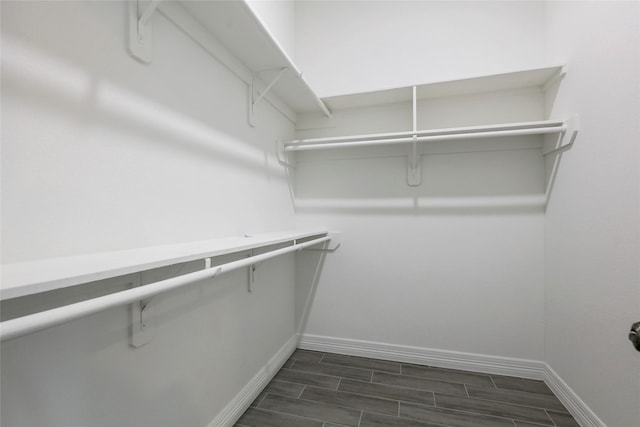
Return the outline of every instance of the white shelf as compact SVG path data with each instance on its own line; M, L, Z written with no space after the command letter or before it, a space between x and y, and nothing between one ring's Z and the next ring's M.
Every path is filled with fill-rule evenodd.
M181 1L180 5L197 21L202 25L224 45L238 60L255 73L265 70L273 70L262 75L266 81L276 76L279 68L288 67L288 69L271 90L295 112L324 112L328 114L327 108L310 87L296 66L262 22L246 3L242 1Z
M77 256L56 258L2 265L2 281L0 289L0 300L9 299L58 289L169 265L232 253L327 234L327 230L307 230L259 234L245 237L233 237L171 245L165 245Z
M456 96L516 89L535 88L542 90L565 72L565 67L558 65L548 67L514 71L491 75L465 77L460 79L422 84L416 86L418 101L432 98ZM328 107L335 110L408 102L412 102L413 96L412 90L413 86L409 86L362 93L348 94L323 98Z

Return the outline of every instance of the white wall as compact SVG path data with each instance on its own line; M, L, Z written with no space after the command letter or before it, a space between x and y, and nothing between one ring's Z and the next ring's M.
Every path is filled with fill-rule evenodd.
M256 129L246 124L247 86L160 15L153 16L154 58L149 66L138 62L127 53L127 2L2 2L2 255L4 263L293 228L294 216L285 175L274 159L274 139L293 136L293 126L265 102L259 107ZM254 293L246 293L246 272L240 271L206 286L153 299L157 314L156 336L148 346L135 350L128 345L129 314L125 306L2 344L2 426L31 426L136 425L205 426L294 333L293 255L261 265ZM177 274L176 269L142 273L143 283Z
M272 140L292 135L291 126L266 105L257 113L258 127L246 126L246 86L160 15L154 16L154 62L145 66L127 54L126 5L81 4L19 5L7 1L3 21L3 217L3 262L8 262L194 240L289 228L294 220L283 170L274 160Z
M544 41L545 15L543 2L457 1L366 1L301 1L296 6L295 49L296 61L308 82L321 97L404 86L420 83L502 72L516 69L539 66L545 60Z
M544 170L539 137L520 137L507 142L494 140L421 144L422 185L415 187L407 186L407 146L299 152L296 159L295 184L298 225L321 224L331 230L340 230L342 245L336 253L327 256L306 324L306 334L499 356L539 360L543 359L543 216ZM543 119L544 96L527 90L423 101L419 106L421 127L436 127ZM389 106L336 111L331 119L310 115L300 115L298 137L308 137L411 130L411 104L394 104Z
M580 114L581 129L574 147L562 155L545 222L545 299L546 303L545 360L609 427L637 426L640 419L640 354L634 350L627 338L627 331L632 322L640 320L640 88L640 4L636 2L551 2L548 6L548 49L553 58L566 59L570 70L559 91L552 114L558 117L571 113Z

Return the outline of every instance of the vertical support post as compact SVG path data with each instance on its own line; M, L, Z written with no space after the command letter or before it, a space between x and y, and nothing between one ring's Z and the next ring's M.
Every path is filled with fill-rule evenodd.
M417 186L421 184L421 177L420 156L417 149L417 90L415 85L412 89L413 93L412 95L413 103L413 121L413 140L411 146L411 152L408 159L408 174L407 178L409 186Z
M160 4L160 0L153 0L143 12L142 7L142 0L129 0L129 50L133 56L146 63L151 62L153 50L152 43L152 30L148 22Z
M252 288L255 278L255 269L256 269L254 264L252 264L248 266L248 281L247 290L250 294L252 292ZM248 257L253 257L254 254L253 249L249 251Z
M155 332L155 311L150 298L144 300L133 302L130 306L131 320L130 341L130 345L135 348L143 347L153 339ZM136 273L132 279L131 288L141 286L141 273Z

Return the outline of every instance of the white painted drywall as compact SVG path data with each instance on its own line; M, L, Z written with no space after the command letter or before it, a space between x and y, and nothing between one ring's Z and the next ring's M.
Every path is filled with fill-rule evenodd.
M470 76L496 73L541 65L545 59L544 42L545 2L450 1L303 1L296 4L295 50L296 62L310 84L321 97L383 89Z
M258 127L246 126L246 86L159 14L154 15L154 61L143 65L127 54L125 3L105 5L87 3L51 5L40 7L7 3L3 27L3 177L3 262L8 262L153 245L285 229L294 222L287 184L282 168L275 161L273 140L292 135L292 127L266 105L257 113Z
M409 146L298 152L295 172L297 217L299 225L318 224L341 232L342 245L335 254L327 255L304 330L307 334L507 357L539 360L543 359L543 215L544 169L539 136L500 140L435 143L421 145L422 184L418 187L407 186L407 157ZM544 99L540 93L516 91L425 101L419 104L419 121L426 127L494 123L543 119ZM411 104L336 111L330 120L313 115L299 115L298 138L411 130ZM296 266L309 278L316 262ZM299 278L298 287L306 283Z
M247 86L159 14L153 15L154 62L142 65L127 53L127 2L2 2L2 262L10 262L188 241L293 228L294 216L285 174L274 158L274 139L294 135L291 123L265 103L260 105L255 129L246 125ZM246 270L180 293L155 298L157 327L153 342L135 351L128 344L129 314L126 307L114 309L52 329L2 343L2 425L11 426L135 426L206 426L294 333L293 255L262 264L253 293L246 293ZM143 282L180 273L175 270L143 273Z
M635 2L550 2L548 6L548 51L556 59L566 59L570 69L558 92L552 115L558 117L571 113L579 113L581 126L575 145L561 157L545 221L545 303L546 307L545 360L598 416L609 427L637 426L640 419L640 356L626 338L631 323L640 319L640 4Z

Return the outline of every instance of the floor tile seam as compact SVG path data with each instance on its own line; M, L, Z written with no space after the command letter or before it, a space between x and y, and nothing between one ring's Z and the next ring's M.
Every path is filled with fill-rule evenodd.
M534 391L520 390L501 388L496 386L494 391L491 387L481 386L482 385L466 384L473 388L484 388L492 391L505 392L538 396L542 398L553 398L559 401L559 399L554 393L550 394L546 393L539 393Z
M287 380L278 379L274 377L265 387L262 391L266 390L274 381L281 382L293 385L301 385L306 386L306 384L302 384L294 382Z
M365 410L361 408L355 408L332 403L326 403L326 402L309 399L307 399L299 398L300 401L312 403L325 405L338 408L364 412ZM385 415L389 416L389 414L387 413L377 411L373 410L367 410L367 412L370 412L382 415ZM389 401L396 402L397 402L399 407L399 401L395 401L391 400ZM364 396L367 397L369 396ZM384 399L387 400L389 399Z
M434 406L436 405L431 405L419 402L409 401L401 399L397 399L376 395L362 393L358 393L339 389L337 391L348 393L365 397L371 397L380 399L390 401L401 403L416 404L426 406ZM429 393L434 394L433 392L422 390L417 390ZM435 404L435 398L433 400Z
M529 408L534 409L539 409L544 411L549 410L557 412L566 412L568 411L557 410L550 408L543 407L530 405L519 403L515 403L507 401L491 399L480 397L467 395L469 396L466 398L477 400L485 401L490 402L507 404L516 406ZM457 397L461 397L462 396L450 395L443 393L438 393L440 394ZM465 389L466 391L466 386ZM468 395L468 390L467 393Z
M394 374L386 372L374 371L375 372L385 374L395 375L409 378L434 381L450 384L463 385L467 384L473 386L475 385L462 382L450 381L445 380L441 379L426 377L419 377L410 375L400 374Z
M309 385L304 385L302 389L296 398L299 399L304 392L308 386Z
M340 376L332 375L317 373L309 371L305 371L288 368L283 368L277 373L281 373L282 369L286 369L290 371L294 371L295 372L308 374L317 375L325 377L334 378L338 379L341 378ZM292 382L291 380L283 380L279 379L276 377L273 378L279 381L283 381Z
M538 422L527 421L527 423L534 425L538 427L557 427L557 426L554 421L553 426L546 425L537 423ZM517 420L514 421L517 422ZM553 420L552 421L553 423Z
M547 416L551 421L554 427L557 427L557 425L555 421L550 415L546 409L545 408L545 413Z
M267 395L271 393L268 392L266 393L264 393L264 394L260 400L260 402L256 403L257 404L253 407L258 407L264 400L267 396ZM261 393L262 393L265 391L263 390Z
M504 420L513 420L526 422L531 423L536 423L529 420L519 418L515 418L515 415L504 416L494 415L489 414L481 412L476 412L472 410L455 409L441 406L435 406L439 409L443 409L448 411L457 412L468 415L472 415L476 416L479 415L487 417L498 418ZM538 424L542 427L557 427L551 419L552 424ZM423 406L427 409L432 408L429 406L416 404L414 405ZM413 404L415 403L407 402Z
M511 414L502 416L489 414L485 412L479 412L475 411L471 408L467 410L463 409L457 409L451 408L444 406L440 406L437 408L453 411L476 415L481 415L498 418L507 419L511 419L517 421L519 421L536 424L536 421L532 421L531 419L525 419L520 416L516 414ZM539 424L540 426L549 427L557 427L551 418L546 414L552 424Z
M361 366L334 363L322 361L320 362L310 362L313 363L317 363L322 365L326 365L340 367L357 369L383 373L393 374L398 375L402 375L398 372L384 371L374 368L370 368Z
M445 395L449 396L460 397L466 397L465 395L453 394L448 393L440 391L436 391L432 389L419 388L402 386L391 384L376 382L371 381L371 384L395 387L416 391L436 393ZM463 384L459 384L457 385L461 385Z
M488 374L484 372L450 368L444 368L439 366L435 366L419 365L408 363L402 363L403 371L405 367L412 368L428 370L445 374L449 373L457 375L466 375L473 376L481 378L490 378L492 374Z
M374 370L370 369L361 368L346 366L317 362L308 362L304 361L302 362L310 363L314 363L318 365L326 366L330 366L342 368L352 369L360 371L369 371L373 375ZM316 373L315 371L311 371L300 369L294 369L295 363L289 368L284 368L287 369L294 370L300 372ZM319 374L317 375L321 375L332 376L337 377L337 375ZM347 378L349 377L344 377Z
M489 377L494 387L494 388L499 389L499 386L498 388L494 380L492 375L489 375Z
M374 398L388 401L395 402L415 403L415 402L411 402L400 399L394 399L389 397L385 397L377 395L373 395L369 394L353 392L344 390L337 389L336 391L338 391L364 397L370 398ZM434 395L436 393L432 392L423 390L417 390L418 391L426 392L431 393ZM408 389L411 390L415 390L417 389ZM435 398L434 396L434 400L435 402ZM427 406L429 405L425 405L423 406Z
M252 408L255 409L259 409L263 411L281 415L285 415L300 418L302 419L315 421L323 423L323 424L328 421L325 420L316 418L307 417L299 415L286 412L278 411L270 409L262 408Z
M457 427L454 425L446 424L436 423L429 421L419 420L412 418L404 416L400 416L394 417L392 415L392 418L397 418L401 420L414 421L416 421L427 425L431 425L441 427ZM362 411L365 412L371 413L372 412L366 411Z
M358 425L356 426L360 427L360 426L363 416L364 411L362 409L360 412L360 416L358 421Z

